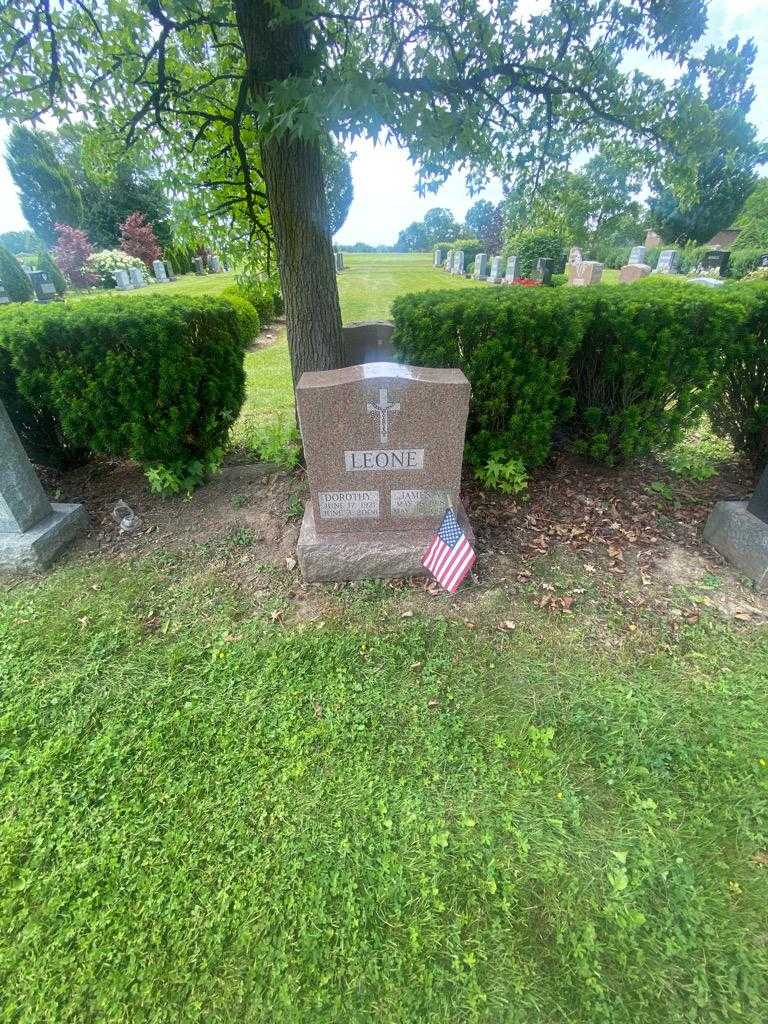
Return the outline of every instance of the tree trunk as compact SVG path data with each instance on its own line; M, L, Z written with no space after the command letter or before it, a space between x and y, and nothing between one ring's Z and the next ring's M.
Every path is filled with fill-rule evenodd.
M336 369L342 362L341 318L333 253L327 225L327 213L320 148L317 143L272 137L261 143L262 169L265 179L270 213L276 241L281 282L286 311L287 329L294 385L305 370Z
M294 387L303 371L330 369L340 366L343 360L340 309L326 202L320 145L318 140L301 140L283 135L263 138L260 150L269 208L277 246L279 270L286 310L287 329ZM235 13L246 56L247 73L253 94L263 96L272 84L294 77L310 77L313 57L308 26L298 18L280 18L277 6L268 0L234 0ZM302 0L284 0L286 8L298 8Z

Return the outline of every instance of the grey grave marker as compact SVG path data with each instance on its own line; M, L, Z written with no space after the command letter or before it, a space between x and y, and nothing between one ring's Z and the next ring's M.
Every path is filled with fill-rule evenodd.
M0 570L20 573L45 569L86 524L87 520L82 505L50 504L3 405L0 401Z

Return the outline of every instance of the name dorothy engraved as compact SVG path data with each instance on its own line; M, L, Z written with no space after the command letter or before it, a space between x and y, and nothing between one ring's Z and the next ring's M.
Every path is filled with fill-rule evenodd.
M380 449L376 450L345 451L345 466L347 471L375 471L420 470L424 468L424 449Z

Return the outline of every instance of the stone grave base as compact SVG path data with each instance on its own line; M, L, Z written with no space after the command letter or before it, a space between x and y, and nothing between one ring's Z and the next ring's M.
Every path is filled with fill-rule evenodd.
M351 533L318 534L315 528L314 514L311 501L306 506L297 546L297 559L301 573L307 582L339 582L366 579L429 575L420 563L436 530L430 527L400 531L384 530L359 534ZM463 507L459 502L456 512L458 520L473 547L475 538Z
M763 593L768 592L768 525L748 511L746 501L721 501L716 504L709 516L703 534L705 541L714 547L729 563L755 581L757 591Z
M87 515L82 505L68 504L52 504L52 513L41 522L23 533L0 533L0 571L14 573L27 573L45 570L87 524Z

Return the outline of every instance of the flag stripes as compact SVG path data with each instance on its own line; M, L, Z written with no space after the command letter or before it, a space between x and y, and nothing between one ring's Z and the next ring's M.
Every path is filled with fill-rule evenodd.
M476 561L475 552L458 525L454 512L450 508L446 513L439 532L435 535L421 562L424 566L444 589L454 594Z

